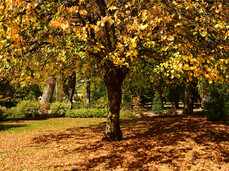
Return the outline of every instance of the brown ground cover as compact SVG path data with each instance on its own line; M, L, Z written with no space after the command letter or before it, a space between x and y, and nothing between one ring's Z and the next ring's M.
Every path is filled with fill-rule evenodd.
M55 118L47 120L47 127L42 129L24 130L20 132L7 130L14 126L19 127L27 126L28 121L11 122L2 126L0 133L0 170L160 170L164 171L169 170L223 170L227 171L229 167L229 127L219 122L214 122L206 121L205 117L195 116L155 116L151 117L136 119L122 119L121 124L123 132L124 140L120 142L105 142L101 141L105 126L104 119L94 119L96 124L82 127L79 123L91 119L75 119ZM54 127L51 123L57 120L63 122L63 126ZM29 121L32 122L42 122L40 121Z

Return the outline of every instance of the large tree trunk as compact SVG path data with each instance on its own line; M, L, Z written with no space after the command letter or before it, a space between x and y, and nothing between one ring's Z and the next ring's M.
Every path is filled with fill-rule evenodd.
M194 114L193 113L194 103L194 96L196 84L191 82L190 82L186 84L185 91L184 105L183 114L190 115Z
M44 88L41 100L41 105L48 104L46 103L50 103L52 102L52 98L54 93L56 81L56 78L52 77L49 77L47 80L46 87Z
M121 88L122 84L125 77L128 72L128 69L123 67L117 67L110 63L109 67L98 65L102 77L105 83L108 93L108 107L107 118L105 134L103 138L103 140L108 141L121 141L122 139L122 132L120 128L120 123L119 119L121 100L122 95Z
M76 75L74 71L71 75L64 79L63 80L63 86L64 98L64 102L68 103L72 103L74 93L76 81Z
M87 79L85 83L86 83L85 95L85 99L86 107L89 108L90 106L90 79Z

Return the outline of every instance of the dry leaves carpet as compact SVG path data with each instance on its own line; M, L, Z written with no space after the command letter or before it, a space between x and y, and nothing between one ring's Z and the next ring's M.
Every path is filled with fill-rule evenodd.
M156 117L136 119L122 119L121 124L124 136L124 140L120 142L105 142L101 141L105 126L105 119L83 119L55 118L43 120L34 120L8 121L0 125L0 170L83 170L159 170L163 171L170 170L220 170L227 171L229 167L229 127L219 122L211 122L200 116L166 116L162 117L156 116Z

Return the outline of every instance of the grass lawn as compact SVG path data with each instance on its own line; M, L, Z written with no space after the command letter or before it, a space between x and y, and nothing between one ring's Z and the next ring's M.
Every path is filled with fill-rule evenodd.
M170 104L164 104L164 108L171 108L174 107ZM179 108L184 108L184 105L183 104L179 104Z
M101 141L104 132L106 119L86 118L53 118L41 120L29 120L9 121L3 122L0 126L0 170L98 170L159 170L163 171L172 170L228 170L229 166L229 127L219 122L211 122L202 117L196 116L166 116L164 117L157 117L134 119L121 119L121 125L123 132L124 140L120 142L105 142Z

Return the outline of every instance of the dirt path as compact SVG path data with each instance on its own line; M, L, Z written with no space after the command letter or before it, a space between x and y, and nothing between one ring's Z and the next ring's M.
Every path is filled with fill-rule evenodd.
M160 116L159 114L154 114L152 111L148 110L149 111L144 111L143 114L144 115L147 117ZM175 113L176 113L176 115L182 115L183 109L176 109ZM201 112L204 110L202 109L194 109L193 111L194 113ZM172 114L168 114L170 115L174 115L174 114L170 113Z

